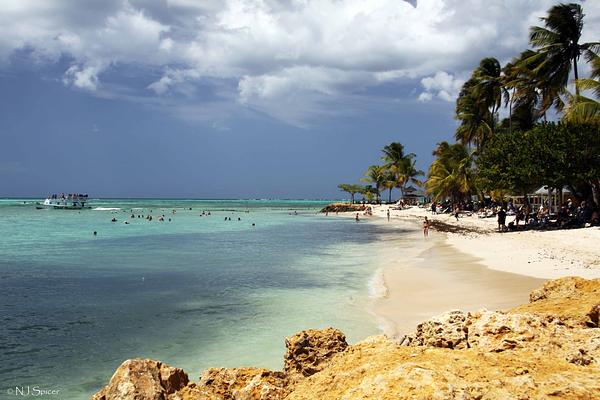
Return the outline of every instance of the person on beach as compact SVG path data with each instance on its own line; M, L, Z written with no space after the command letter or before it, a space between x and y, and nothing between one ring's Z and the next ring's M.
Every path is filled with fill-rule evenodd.
M498 215L498 228L499 232L503 232L507 230L505 223L506 221L506 210L505 212L504 208L501 208L497 215Z
M390 219L390 210L388 207L387 214L387 220L389 223Z
M429 227L429 221L427 217L426 216L423 222L423 229L424 237L428 237Z
M459 214L460 210L458 206L456 206L454 210L454 215L456 219L457 223L459 220Z
M359 222L359 213L356 213L355 220L357 222Z

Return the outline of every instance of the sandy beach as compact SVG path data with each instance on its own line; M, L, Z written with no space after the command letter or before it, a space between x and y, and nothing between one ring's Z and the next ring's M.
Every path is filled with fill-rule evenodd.
M596 227L579 229L544 231L526 231L499 233L496 231L497 223L495 218L479 218L475 215L471 216L461 216L457 222L453 215L445 214L432 215L430 211L419 207L412 207L402 210L390 210L392 221L398 220L421 221L426 216L433 221L438 221L460 228L465 228L469 232L457 233L442 233L431 230L430 237L444 236L447 242L460 251L476 258L487 267L495 270L502 271L544 279L552 279L572 275L589 279L600 277L600 228ZM374 215L385 218L388 206L379 206L374 208ZM507 222L511 222L513 217L508 217Z
M579 276L590 279L600 277L600 249L597 245L600 234L599 228L552 231L533 231L502 233L495 232L496 218L483 219L467 216L456 219L449 214L433 215L423 208L413 207L402 210L390 209L390 222L386 221L388 206L374 206L372 222L390 225L390 234L384 236L376 251L380 267L371 283L375 298L372 308L380 320L380 325L385 334L391 337L401 336L425 319L451 309L471 311L482 309L507 309L527 302L530 291L539 286L546 280L566 276ZM456 227L460 232L441 232L432 228L428 238L423 238L421 223L425 216L432 220ZM394 229L409 230L408 235L394 235Z

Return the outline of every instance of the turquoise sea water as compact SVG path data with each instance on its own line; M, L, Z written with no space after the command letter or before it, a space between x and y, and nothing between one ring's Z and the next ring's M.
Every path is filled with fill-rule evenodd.
M31 200L0 200L0 394L18 385L60 390L60 395L52 399L86 399L106 383L116 368L124 359L137 357L154 358L185 369L195 381L203 368L252 365L280 370L284 351L284 337L303 329L334 326L343 330L351 342L378 332L375 317L367 312L369 278L374 274L373 258L368 245L376 240L382 228L376 224L356 223L352 219L325 217L316 213L326 202L305 201L127 200L92 200L92 211L37 210ZM153 215L153 221L136 217ZM203 211L210 211L212 216L200 216ZM163 213L166 221L160 222L157 217Z

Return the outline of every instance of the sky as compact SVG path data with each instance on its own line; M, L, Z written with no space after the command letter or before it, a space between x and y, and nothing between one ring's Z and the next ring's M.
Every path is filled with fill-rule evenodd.
M39 196L59 192L82 192L97 197L260 198L341 198L338 183L358 183L368 165L379 163L383 146L397 140L417 156L417 166L426 172L436 143L454 138L454 102L461 86L482 58L493 56L505 63L527 47L528 30L556 1L544 0L313 0L62 0L1 0L0 5L0 197ZM600 0L581 2L586 15L583 42L600 39Z

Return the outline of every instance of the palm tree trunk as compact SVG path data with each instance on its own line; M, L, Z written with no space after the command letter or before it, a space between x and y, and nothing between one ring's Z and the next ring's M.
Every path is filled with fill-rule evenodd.
M596 206L600 205L600 178L592 180L592 191L593 199L594 201Z
M573 59L573 63L575 82L575 86L576 96L579 97L579 93L578 80L577 58L575 56Z
M514 97L515 90L513 87L513 92L509 102L509 132L511 135L512 131L512 109Z
M389 190L389 194L388 203L392 203L391 202L392 189L390 186Z

